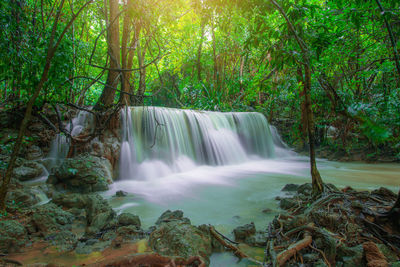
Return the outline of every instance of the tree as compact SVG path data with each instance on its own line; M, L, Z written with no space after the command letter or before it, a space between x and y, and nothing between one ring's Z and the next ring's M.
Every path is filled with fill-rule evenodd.
M77 17L87 6L94 1L90 0L83 4L80 8L69 20L58 38L56 38L56 34L60 20L62 16L62 11L65 0L62 0L57 9L57 13L54 20L50 37L49 38L45 63L39 81L36 85L32 95L27 104L24 118L21 123L17 138L13 147L12 153L0 188L0 211L5 211L6 207L6 198L16 160L20 150L27 126L31 118L32 110L36 100L40 94L47 81L52 61L59 46L66 33L70 28Z
M95 109L100 109L110 107L114 102L115 95L117 87L120 81L120 72L117 70L120 69L120 52L119 29L119 7L118 0L109 0L109 15L107 9L107 5L104 6L105 10L105 14L107 27L107 36L108 54L110 61L108 73L107 80L101 95L96 105Z
M297 43L301 50L303 62L302 62L304 70L304 78L303 89L305 101L305 109L306 115L307 127L309 146L309 151L311 172L312 182L312 192L313 196L317 196L323 193L324 191L323 183L319 172L316 165L315 148L315 134L314 121L312 112L311 107L311 73L310 52L306 44L300 37L297 32L295 28L289 19L286 13L278 3L274 0L269 0L278 10L284 18Z

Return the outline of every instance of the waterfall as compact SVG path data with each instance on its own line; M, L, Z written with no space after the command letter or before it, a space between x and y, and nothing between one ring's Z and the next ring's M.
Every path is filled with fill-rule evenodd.
M213 166L238 164L255 159L275 157L275 148L283 145L275 130L271 134L271 129L266 119L262 114L253 112L217 112L188 110L159 107L127 107L121 111L122 127L122 138L119 179L151 179L169 175L173 173L186 171L194 168L199 165L209 165Z
M69 144L66 136L62 133L58 133L56 137L52 142L50 150L48 157L50 161L48 168L48 170L55 166L64 160L68 153L70 145ZM83 111L79 111L76 117L71 120L65 127L66 130L70 132L72 136L77 136L86 128L88 124L92 123L92 117L89 112Z

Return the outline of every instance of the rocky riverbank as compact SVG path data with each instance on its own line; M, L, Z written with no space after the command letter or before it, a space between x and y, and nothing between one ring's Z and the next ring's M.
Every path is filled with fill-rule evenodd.
M0 262L6 266L70 266L74 265L97 266L185 266L209 266L212 253L226 251L230 251L243 260L242 265L261 266L263 263L272 266L400 266L399 255L400 236L397 222L380 216L388 212L398 196L389 190L382 188L370 192L364 191L360 192L350 188L338 189L332 185L326 185L327 194L315 201L311 198L311 184L298 185L288 184L281 190L286 193L277 198L283 211L269 224L267 231L257 231L253 223L240 226L233 230L233 240L221 234L209 225L192 226L190 219L185 217L182 211L165 211L151 227L143 230L139 216L129 213L116 213L105 199L96 193L53 192L52 199L47 203L31 202L23 201L24 205L16 205L10 213L0 218ZM12 196L28 195L35 199L34 186L25 185L12 191L9 200L14 204ZM253 248L265 249L264 255L255 256L247 252ZM118 192L116 197L124 197L123 192Z

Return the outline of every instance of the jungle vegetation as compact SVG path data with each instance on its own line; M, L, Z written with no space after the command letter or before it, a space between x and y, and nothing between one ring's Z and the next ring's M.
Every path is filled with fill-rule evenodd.
M288 143L301 149L310 142L311 161L315 163L315 145L347 153L357 149L365 150L370 158L385 155L400 160L400 64L399 60L400 4L397 0L356 0L352 1L334 0L244 0L240 1L208 0L87 0L3 0L0 4L0 109L11 112L23 110L24 114L19 133L2 183L8 183L14 160L24 140L23 136L32 114L39 114L44 107L58 104L78 106L92 106L100 112L121 105L151 105L222 111L255 111L264 113L270 122L287 125L288 130L282 133ZM312 172L316 191L321 191L318 171L312 163Z

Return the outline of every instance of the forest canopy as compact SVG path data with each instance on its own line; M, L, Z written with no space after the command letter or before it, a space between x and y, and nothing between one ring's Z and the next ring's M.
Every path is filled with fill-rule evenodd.
M34 112L39 112L45 105L64 104L95 106L99 109L117 104L128 105L151 105L222 111L256 111L264 113L271 122L286 123L291 130L283 135L289 143L303 148L307 137L304 93L303 86L306 82L305 54L310 68L310 107L314 115L317 145L323 144L345 152L362 147L370 148L370 158L383 153L399 158L400 146L400 68L399 64L400 2L393 0L321 1L317 0L293 1L280 1L166 0L83 1L71 0L6 0L1 2L0 21L2 26L0 38L0 75L1 105L3 109L12 110L25 106L39 88L40 92L33 102Z

